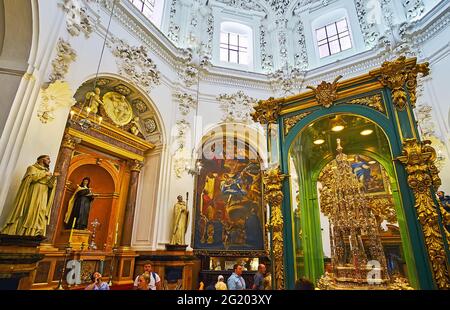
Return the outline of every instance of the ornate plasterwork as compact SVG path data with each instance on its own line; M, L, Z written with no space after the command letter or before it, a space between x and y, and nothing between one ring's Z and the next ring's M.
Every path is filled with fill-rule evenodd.
M64 80L66 75L68 72L70 64L76 60L77 55L75 51L71 46L69 42L59 38L56 49L57 53L55 58L52 62L52 71L49 77L49 82L54 82L58 80Z
M174 166L173 164L175 174L177 178L181 178L183 173L186 171L186 166L188 162L189 154L188 149L186 146L186 137L190 128L190 124L186 119L181 119L176 122L175 145L174 162Z
M424 0L402 0L402 4L406 11L406 15L408 20L412 20L417 19L421 17L425 10Z
M301 71L300 69L294 67L288 66L289 67L284 67L273 72L268 75L269 80L274 91L282 95L293 94L299 90L300 90L302 84L304 80L305 75L305 71Z
M223 112L222 120L226 122L238 122L249 123L251 120L251 115L253 111L253 107L256 103L257 99L245 95L241 90L236 93L231 95L225 94L220 94L217 98Z
M208 39L207 43L202 43L204 47L205 53L210 59L211 61L212 55L213 42L214 26L214 17L212 13L210 13L207 18L207 26L206 30Z
M175 43L176 44L177 42L178 44L180 27L177 24L176 25L174 20L176 12L176 6L177 0L172 0L170 8L169 23L169 28L168 37L171 41Z
M196 109L197 105L197 103L194 97L193 96L186 93L184 93L178 92L174 94L175 97L178 102L178 108L180 112L183 116L186 116L191 110L192 109Z
M147 105L140 99L136 99L132 101L133 106L134 106L138 113L145 113L148 109Z
M266 3L269 4L272 10L273 11L274 11L277 16L282 16L285 14L286 10L291 2L291 0L265 0Z
M141 45L140 47L131 46L124 41L115 39L111 47L112 53L116 58L119 74L124 75L130 79L135 85L139 86L148 91L149 91L156 85L160 85L160 72L153 60L149 57L147 48Z
M295 55L294 63L295 67L301 70L306 70L308 66L308 57L306 45L306 40L305 38L303 22L300 19L295 28L295 29L298 36L297 44L298 42L297 48L298 52Z
M255 0L215 0L218 2L223 3L231 7L235 8L239 8L245 10L249 10L263 12L267 13L264 7L264 6L259 3Z
M261 66L263 71L266 72L270 72L273 68L273 55L269 55L267 52L266 29L262 24L260 27L260 38L261 58Z
M446 157L444 156L446 147L443 141L437 134L435 130L435 122L432 116L432 107L426 104L422 104L415 109L416 117L420 131L422 139L431 141L433 145L436 150L436 166L440 169L445 165L446 161Z
M59 5L63 10L66 14L66 24L68 32L73 36L78 36L82 31L86 37L89 37L92 32L93 32L93 28L85 7L83 7L80 0L63 0Z
M57 80L46 88L41 88L39 93L38 102L38 108L37 115L42 123L47 123L53 121L55 116L53 112L59 108L66 107L70 107L74 105L76 101L73 97L73 93L68 83Z
M287 31L286 33L287 27L287 19L282 18L275 21L276 27L278 30L278 39L280 58L282 64L286 64L286 66L288 62L288 58L287 37Z
M154 118L146 118L148 119L144 119L144 127L147 133L147 134L151 134L155 132L157 130L157 126L156 122Z
M377 43L379 37L379 33L375 23L380 23L381 15L381 7L378 1L355 0L355 6L359 22L366 46L370 48L374 47Z

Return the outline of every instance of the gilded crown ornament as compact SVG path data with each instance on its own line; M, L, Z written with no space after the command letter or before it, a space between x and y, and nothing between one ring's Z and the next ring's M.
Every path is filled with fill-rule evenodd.
M323 81L316 87L310 86L306 87L310 89L314 92L317 102L321 105L326 108L329 108L337 98L337 93L338 81L343 77L340 75L336 77L332 83L327 82Z

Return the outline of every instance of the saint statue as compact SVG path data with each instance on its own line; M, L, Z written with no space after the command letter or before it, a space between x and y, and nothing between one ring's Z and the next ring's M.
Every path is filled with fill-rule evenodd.
M102 105L103 103L100 98L100 90L97 86L94 90L86 93L85 97L87 101L92 113L95 114L97 114L99 105Z
M183 198L180 194L177 198L178 202L174 205L174 215L173 219L174 219L171 239L169 244L185 245L185 234L187 229L188 219L188 212L186 204L183 200Z
M94 196L90 188L90 177L85 177L75 191L70 200L68 206L64 221L66 223L67 227L71 227L73 222L74 218L76 218L74 229L84 230L88 228L88 223L89 213Z
M49 223L51 208L55 192L56 178L60 173L52 173L49 171L50 159L49 155L42 155L37 158L37 162L33 165L28 167L15 198L12 212L6 222L1 232L1 234L31 236L45 236L46 232L46 227Z
M140 132L139 117L135 116L131 122L132 124L130 129L131 133L135 135L135 136L139 135Z

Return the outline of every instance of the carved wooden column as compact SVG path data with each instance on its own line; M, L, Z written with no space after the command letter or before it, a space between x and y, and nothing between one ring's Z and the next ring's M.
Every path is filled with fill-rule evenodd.
M131 244L132 232L134 217L136 202L137 193L139 178L140 171L143 165L141 161L135 160L130 162L131 172L126 206L124 218L122 235L120 243L122 247L129 247Z
M52 206L52 210L49 223L46 234L47 242L53 243L55 237L55 233L57 226L58 217L62 202L69 166L71 161L73 151L76 145L82 141L66 133L63 138L61 146L55 168L55 172L61 173L57 178L55 197Z

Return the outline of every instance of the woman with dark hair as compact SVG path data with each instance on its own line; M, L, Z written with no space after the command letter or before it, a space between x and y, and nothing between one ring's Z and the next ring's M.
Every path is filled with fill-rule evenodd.
M90 177L84 177L80 185L78 186L69 202L68 209L66 213L64 222L65 222L68 228L70 228L75 218L76 220L74 228L77 229L83 230L87 229L88 223L89 213L90 209L94 196L90 188Z

